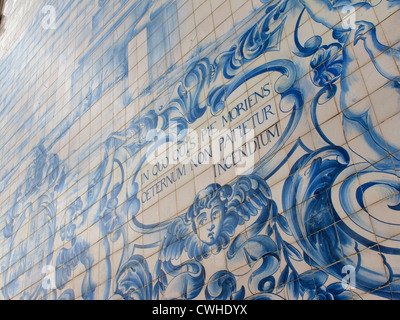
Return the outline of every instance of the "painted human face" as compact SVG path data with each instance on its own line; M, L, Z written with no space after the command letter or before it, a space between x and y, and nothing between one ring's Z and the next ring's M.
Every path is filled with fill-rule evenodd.
M221 229L222 223L222 215L219 204L210 208L205 208L201 209L199 213L194 220L198 236L201 241L207 244L212 244L219 237Z

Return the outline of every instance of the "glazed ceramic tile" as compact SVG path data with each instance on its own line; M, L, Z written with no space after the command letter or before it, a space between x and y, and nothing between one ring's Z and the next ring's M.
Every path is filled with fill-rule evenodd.
M3 11L6 18L0 26L0 207L1 299L226 299L399 299L399 236L398 219L400 183L399 142L398 132L400 63L398 47L400 36L396 25L400 11L397 1L352 1L344 5L339 1L243 0L100 1L48 4L38 1L23 3L7 0Z

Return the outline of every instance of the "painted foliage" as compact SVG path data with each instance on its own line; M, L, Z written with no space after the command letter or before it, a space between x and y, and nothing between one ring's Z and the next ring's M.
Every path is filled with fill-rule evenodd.
M91 19L82 35L84 49L68 74L68 100L48 102L47 109L62 107L71 110L27 154L17 166L11 168L3 157L0 192L4 195L1 210L1 292L4 299L278 299L363 299L364 295L390 299L399 299L399 219L400 199L398 135L393 126L399 111L400 54L396 46L385 38L378 20L395 15L400 3L396 1L261 0L230 30L214 41L198 43L182 60L172 54L180 42L178 16L185 6L183 1L92 1L86 7L73 1L56 8L58 25L47 37L60 37L69 27L68 13L83 10L82 19ZM56 150L72 133L85 116L105 107L111 92L114 113L101 113L103 128L82 132L91 134L88 144L71 145L65 158ZM2 97L1 115L12 109L18 98ZM3 70L24 45L23 40L1 63ZM120 110L125 116L123 126L118 126L113 122ZM62 56L63 44L55 47L53 54ZM29 139L17 147L23 151L30 147ZM33 27L24 38L38 35ZM386 101L374 99L374 92L378 92Z

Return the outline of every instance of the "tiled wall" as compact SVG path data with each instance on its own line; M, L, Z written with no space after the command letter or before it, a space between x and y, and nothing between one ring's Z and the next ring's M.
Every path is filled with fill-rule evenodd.
M400 1L396 0L160 0L6 1L0 43L0 286L2 299L396 299L400 298L400 183L399 179L400 113Z

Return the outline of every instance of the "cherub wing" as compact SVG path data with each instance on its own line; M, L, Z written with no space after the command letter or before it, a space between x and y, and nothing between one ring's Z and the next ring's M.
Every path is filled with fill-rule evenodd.
M182 254L184 248L184 244L186 239L190 234L191 230L191 225L187 222L185 220L183 216L180 216L174 220L173 220L167 229L164 237L161 243L160 260L166 261L175 260L179 259Z
M254 174L252 175L240 176L235 182L230 185L230 188L226 188L226 191L222 186L222 192L225 192L228 200L227 206L226 219L232 220L232 228L244 224L245 221L249 221L253 217L258 216L257 220L251 225L251 232L255 234L259 232L269 218L276 213L276 206L272 198L271 192L266 182L260 177ZM256 228L254 231L252 227Z
M268 241L265 236L259 234L266 225L268 220L277 214L277 207L275 203L272 199L272 194L266 182L259 176L252 174L253 175L241 176L231 185L232 188L228 203L228 208L225 219L231 219L232 228L231 233L235 231L233 227L236 225L240 225L254 217L253 223L240 233L230 242L227 254L228 264L233 266L237 263L242 264L245 260L250 266L260 258L260 253L254 252L248 252L246 248L246 243L250 242L255 243ZM259 245L255 245L257 248Z

